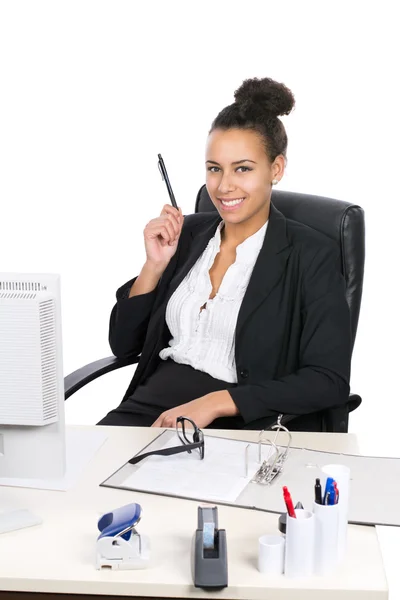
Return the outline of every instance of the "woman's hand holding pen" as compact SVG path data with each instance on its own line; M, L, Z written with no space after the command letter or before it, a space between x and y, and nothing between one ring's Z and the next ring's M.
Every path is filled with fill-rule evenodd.
M144 238L147 263L157 268L165 269L169 262L176 252L183 224L184 218L181 209L176 209L167 203L163 208L159 217L151 220L146 226L144 230Z
M132 286L129 294L129 298L153 291L157 285L159 280L176 251L184 220L181 209L177 209L169 205L165 205L161 212L160 216L150 221L146 226L144 230L144 237L146 256L146 261L139 275Z

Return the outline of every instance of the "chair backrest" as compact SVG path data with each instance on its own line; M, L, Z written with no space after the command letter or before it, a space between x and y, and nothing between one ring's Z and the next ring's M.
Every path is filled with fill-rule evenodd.
M355 340L361 303L363 283L365 252L365 232L364 211L360 206L347 202L325 197L300 193L272 190L272 201L276 208L287 218L304 224L324 234L337 242L341 252L341 265L346 284L346 296L350 311L353 346ZM209 196L205 184L198 191L195 207L195 212L217 211Z

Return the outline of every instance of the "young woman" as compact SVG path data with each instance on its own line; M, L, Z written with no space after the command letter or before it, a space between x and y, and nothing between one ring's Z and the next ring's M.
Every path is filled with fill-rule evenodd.
M262 428L272 424L280 413L298 416L290 422L290 429L319 430L322 409L345 404L348 399L351 350L350 319L339 262L339 250L330 239L306 226L285 218L271 203L271 187L283 178L286 160L287 136L279 116L291 113L295 98L286 86L266 78L246 80L235 93L235 102L221 111L212 124L206 148L206 182L208 193L218 212L193 214L183 217L182 212L168 205L144 229L146 260L139 276L118 289L110 323L110 343L113 353L119 357L141 356L134 376L121 404L99 424L173 427L178 416L190 417L199 427L240 428Z

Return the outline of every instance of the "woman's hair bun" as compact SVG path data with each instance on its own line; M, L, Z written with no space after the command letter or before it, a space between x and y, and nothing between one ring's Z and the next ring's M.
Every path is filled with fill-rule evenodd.
M261 110L266 116L275 117L289 114L295 105L295 99L290 89L283 84L275 81L269 78L254 78L250 79L246 79L238 89L234 92L235 102L245 113L255 108L258 114Z

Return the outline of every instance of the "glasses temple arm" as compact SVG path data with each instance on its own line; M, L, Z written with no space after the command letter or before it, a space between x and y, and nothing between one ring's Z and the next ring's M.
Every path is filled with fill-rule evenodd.
M200 443L187 444L183 446L178 446L170 448L165 448L145 453L134 457L127 462L131 464L136 464L145 458L154 455L159 455L168 456L184 452L187 452L194 449L200 448L204 442L198 442Z

